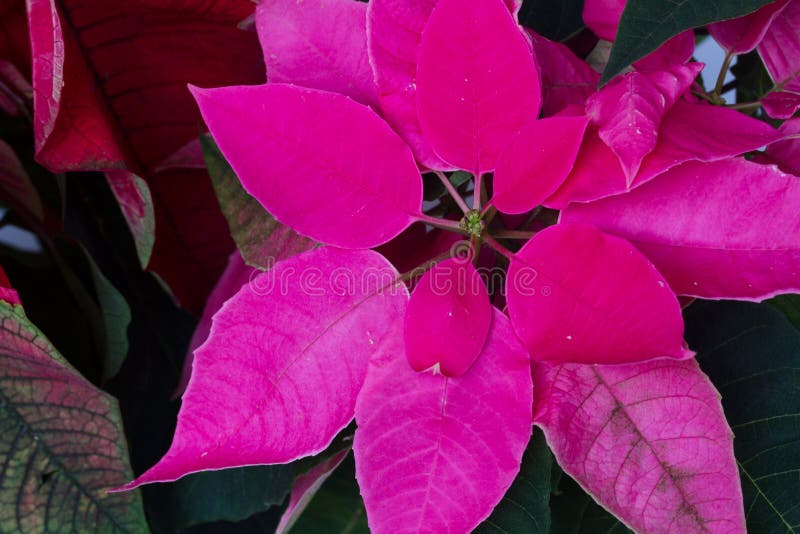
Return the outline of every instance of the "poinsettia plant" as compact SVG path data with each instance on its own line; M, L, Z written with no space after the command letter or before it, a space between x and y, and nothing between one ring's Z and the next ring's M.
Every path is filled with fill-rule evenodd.
M9 279L0 271L3 359L0 387L5 465L0 473L0 530L28 532L52 529L174 532L203 523L245 520L237 527L299 532L368 530L372 532L590 532L627 528L640 533L793 531L800 523L795 472L800 468L797 385L800 349L800 121L800 1L668 4L650 1L520 2L516 0L308 0L130 2L123 7L93 0L29 0L9 7L7 42L0 41L0 107L10 124L8 143L0 143L0 187L15 224L35 234L38 264L14 248L2 252ZM53 307L38 282L52 272L58 276ZM710 66L700 47L718 43L720 65ZM52 308L78 319L63 326Z

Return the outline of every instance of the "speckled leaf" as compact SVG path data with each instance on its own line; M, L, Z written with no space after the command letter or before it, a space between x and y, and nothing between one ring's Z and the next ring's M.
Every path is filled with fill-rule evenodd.
M0 531L33 533L46 532L146 532L146 526L138 493L107 494L106 490L130 478L125 438L116 401L90 384L70 366L43 335L25 316L21 308L0 301L0 456L4 461L0 476Z
M106 175L107 182L115 196L133 237L139 260L144 269L148 266L155 241L155 215L151 192L145 180L135 174L125 171L108 171Z
M260 269L267 269L274 265L276 257L288 257L308 250L314 246L314 241L299 235L288 227L278 222L250 195L244 190L234 172L211 137L206 135L201 137L201 143L208 170L222 210L229 225L231 234L247 264Z
M800 493L800 391L800 334L780 312L765 304L698 301L686 310L687 338L698 353L698 362L720 391L724 410L735 435L734 449L741 477L748 532L763 534L793 533L800 531L800 508L797 497Z

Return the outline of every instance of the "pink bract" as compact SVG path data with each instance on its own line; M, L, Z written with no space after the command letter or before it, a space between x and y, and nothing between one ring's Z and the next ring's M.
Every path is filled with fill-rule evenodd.
M417 68L417 109L424 134L437 154L446 162L456 167L478 174L493 170L499 154L516 131L537 118L541 105L541 91L538 74L530 48L516 22L501 0L473 0L466 3L459 0L440 0L431 14L421 38Z
M705 298L727 298L759 300L781 293L800 291L798 276L800 272L800 183L796 177L782 173L774 166L762 165L737 158L708 164L686 163L633 192L587 204L570 206L562 213L562 221L568 223L588 223L633 242L656 266L677 294Z
M308 0L304 2L293 0L269 0L259 4L256 10L256 24L266 64L268 80L273 83L292 83L306 87L325 90L346 95L363 104L377 108L377 93L367 55L366 40L366 18L367 4L351 0Z
M789 3L773 21L757 48L767 70L776 86L762 100L763 109L773 118L788 119L800 108L800 35L797 30L800 23L800 1L794 0Z
M367 248L387 242L411 224L420 212L422 200L422 180L409 148L372 110L341 95L283 84L268 84L263 86L233 87L207 90L192 88L204 118L220 148L236 172L243 186L277 219L302 234L324 243L350 248Z
M488 516L507 490L519 469L521 458L531 434L531 383L529 358L515 337L507 318L495 309L491 330L482 354L467 373L459 377L415 373L407 364L400 335L392 337L393 345L372 360L356 408L357 427L354 443L356 474L366 507L370 530L376 534L410 532L469 532Z
M733 451L733 435L725 420L718 393L695 361L659 360L622 366L559 364L538 363L534 366L535 422L542 428L560 466L602 505L637 532L652 534L704 533L719 534L746 532L741 487Z
M167 454L153 467L121 489L129 489L148 483L173 480L193 472L247 465L283 463L320 452L353 419L355 402L371 358L384 352L394 324L401 324L408 297L403 285L384 285L398 278L396 272L381 255L370 251L353 251L324 247L282 262L243 288L215 315L208 340L195 352L194 368L183 401L173 442Z
M439 263L425 273L416 286L411 296L405 317L404 339L407 358L410 365L415 371L430 371L453 377L462 375L468 370L483 348L492 320L492 308L486 286L476 269L467 258L452 258Z
M516 331L534 360L588 363L625 363L660 357L687 358L693 355L683 344L683 323L677 298L654 266L627 241L603 233L593 226L582 224L561 224L547 228L535 235L512 259L507 278L508 311Z
M752 14L730 20L709 24L708 29L713 38L726 50L735 54L742 54L752 51L760 43L773 21L787 5L792 0L777 0L766 5Z

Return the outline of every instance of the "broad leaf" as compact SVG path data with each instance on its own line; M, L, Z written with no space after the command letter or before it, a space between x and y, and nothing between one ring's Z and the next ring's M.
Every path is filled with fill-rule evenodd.
M284 463L322 451L353 418L356 397L362 385L369 358L382 353L391 325L401 322L408 296L404 286L395 285L397 274L384 258L372 251L353 251L324 247L282 262L241 289L214 317L209 339L196 351L193 372L183 399L174 438L169 451L157 464L135 480L119 489L129 489L147 483L174 480L192 472L248 465Z
M549 532L551 519L550 506L551 471L553 459L543 435L539 429L534 428L533 434L523 457L520 470L511 487L492 513L474 532L480 534L522 532L533 534L545 534Z
M374 112L342 95L282 84L268 84L261 86L242 86L208 90L191 88L212 134L246 190L258 200L275 218L299 232L321 242L349 248L368 248L389 241L409 225L420 212L422 200L422 179L408 147Z
M310 249L316 245L313 241L297 234L289 228L280 224L251 196L243 189L236 175L210 136L202 136L201 142L205 159L222 211L226 218L233 238L245 263L262 270L267 270L277 262Z
M520 467L520 462L531 432L531 383L528 356L516 340L507 319L496 309L492 328L483 353L467 373L457 378L414 372L406 361L400 336L392 337L383 354L372 360L356 408L357 428L354 441L357 476L367 510L370 529L375 534L418 531L422 530L468 532L488 516L511 484Z
M800 376L800 333L779 312L764 304L728 302L696 302L686 310L687 337L698 352L698 361L714 382L722 395L722 403L735 436L734 446L741 477L748 531L762 533L796 532L800 527L800 509L797 505L800 483L797 473L800 468L800 399L797 386Z
M491 203L503 213L518 214L527 212L539 205L557 190L569 174L577 156L589 118L585 116L576 117L555 117L534 121L520 130L511 140L505 149L501 152L494 175L494 192Z
M567 361L587 363L625 363L659 357L687 358L694 354L685 348L682 340L683 326L678 301L664 279L652 264L627 241L603 233L593 226L582 224L558 224L536 234L512 259L506 282L509 315L516 331L535 361Z
M140 264L144 269L148 266L152 253L155 241L155 213L151 194L147 183L140 177L126 171L110 171L106 173L106 178L111 189L129 226L136 248Z
M736 0L732 1L712 0L689 0L682 2L664 2L660 0L628 0L619 23L615 41L608 64L603 74L601 83L605 83L618 74L625 68L655 50L672 37L683 31L717 21L733 18L752 13L772 0Z
M123 295L116 289L86 253L89 260L94 288L98 303L99 315L103 325L102 338L104 345L104 356L102 378L105 382L117 375L127 356L129 347L127 331L131 321L131 310Z
M785 8L773 21L758 47L758 52L775 85L772 91L761 100L764 110L771 116L776 118L787 119L793 116L800 107L800 35L797 30L800 19L800 2L792 1Z
M728 52L739 55L752 51L761 41L772 23L791 0L779 0L769 3L752 14L730 20L710 24L707 29L714 39Z
M582 18L583 0L569 0L556 2L551 0L530 0L523 3L519 15L519 19L522 25L533 30L548 39L556 41L564 41L580 31L585 26Z
M297 477L291 491L289 503L281 518L275 534L283 534L289 531L304 511L321 487L349 454L351 449L347 448L321 463L317 465L307 472Z
M538 363L534 368L535 421L541 427L560 466L602 504L633 529L642 533L693 532L726 533L744 531L744 516L740 484L733 452L732 433L725 420L718 393L694 360L678 361L665 359L630 365L615 366Z
M705 298L730 298L760 300L777 294L800 291L800 217L800 182L796 177L782 173L774 166L761 165L737 158L709 164L688 163L629 193L586 204L573 204L561 215L564 222L593 224L608 232L629 240L652 261L677 294Z
M620 18L625 6L626 0L585 0L582 15L586 24L596 36L606 41L614 41L619 23Z
M423 32L419 48L417 68L417 107L423 132L437 154L448 163L477 175L494 169L499 154L516 131L537 118L541 105L539 76L529 47L519 27L501 0L476 0L466 3L459 0L440 0L434 9Z
M770 159L778 164L781 169L788 173L800 176L800 117L787 120L781 125L780 129L783 133L791 138L774 143L766 148L765 153Z
M552 517L551 534L595 534L599 532L606 534L632 534L630 530L614 516L599 505L570 477L562 474L557 488L550 501Z
M452 377L464 375L482 351L492 322L492 310L486 286L479 273L467 258L450 258L435 265L422 276L413 291L406 311L404 325L404 343L408 362L415 371L430 371Z
M25 316L20 307L0 301L0 454L4 459L4 467L0 474L0 530L8 532L38 532L51 527L78 532L95 531L139 533L147 529L138 493L115 495L106 493L107 489L119 484L132 475L127 458L126 441L116 401L87 382L68 364L44 336Z
M800 331L800 295L796 294L789 294L785 295L782 295L769 300L768 303L781 310L784 314L795 327Z
M363 104L377 107L376 88L367 54L366 31L366 3L349 0L315 0L311 2L298 2L294 0L272 0L258 4L256 14L256 25L263 51L269 81L292 84L344 94Z

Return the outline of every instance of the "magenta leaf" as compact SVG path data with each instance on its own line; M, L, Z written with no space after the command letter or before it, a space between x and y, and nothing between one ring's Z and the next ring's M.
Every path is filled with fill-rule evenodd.
M742 17L710 24L707 29L714 39L727 51L734 54L742 54L752 51L760 43L773 21L791 0L778 0L768 4L751 14Z
M0 436L3 464L0 488L0 528L5 532L41 532L48 526L72 532L147 532L140 494L111 495L105 491L131 477L124 432L117 402L78 374L57 351L40 330L29 321L20 307L0 301L0 417L4 428Z
M598 37L607 41L612 41L616 38L617 27L627 0L585 0L583 10L583 19L587 25Z
M633 192L587 204L573 204L562 214L562 221L569 223L590 223L630 241L654 263L676 293L695 297L759 300L781 293L800 291L797 274L800 270L800 185L796 177L782 173L776 167L749 162L742 157L708 164L688 163L676 168Z
M494 192L492 202L496 208L505 213L516 214L527 212L537 206L554 193L569 175L578 153L588 121L588 117L555 117L534 121L520 130L500 154L494 176Z
M776 142L767 147L766 154L769 158L777 163L782 170L795 175L800 176L800 117L786 120L779 128L787 137L792 136L791 138Z
M540 82L531 50L518 25L501 0L474 0L466 3L459 0L440 0L433 10L423 33L419 49L417 69L417 107L424 135L441 158L452 165L477 174L493 170L499 154L515 132L537 118L541 105Z
M704 532L711 533L745 532L741 487L733 451L733 436L724 416L718 393L693 359L684 361L663 360L620 366L539 363L535 365L535 421L543 430L560 466L602 505L636 531L647 534Z
M637 70L644 72L651 71L669 70L679 65L682 65L691 59L695 50L695 35L693 30L687 30L678 34L667 41L654 51L633 64Z
M173 442L167 454L153 467L121 490L149 483L174 480L192 472L258 464L284 463L322 451L353 418L356 397L361 387L370 357L381 353L392 338L391 327L401 322L408 296L404 287L393 283L399 275L380 254L369 251L353 251L323 247L282 262L244 287L214 316L209 338L195 353L194 369L183 400Z
M370 530L376 534L403 532L469 532L488 516L511 484L520 467L521 458L531 434L531 381L527 354L516 339L507 318L495 310L490 334L483 352L469 371L459 378L416 373L408 366L399 336L392 337L393 344L371 363L356 408L357 427L354 443L357 476L366 507Z
M673 167L688 161L710 162L729 158L770 144L784 137L782 133L765 122L751 118L737 111L708 104L678 101L664 117L659 133L659 141L652 153L646 157L630 188L635 188L649 181ZM590 124L585 136L583 145L570 175L562 186L545 204L561 210L570 202L586 202L628 191L625 174L612 151L604 144Z
M366 40L366 4L352 0L314 0L303 2L292 0L270 0L259 4L256 11L256 26L263 51L269 82L287 83L344 94L363 104L377 107L376 89L367 55Z
M587 112L598 127L598 135L612 150L618 156L629 186L637 174L643 159L655 148L662 119L666 113L693 82L703 65L698 63L676 67L670 71L656 71L647 73L631 72L613 81L588 99L586 106Z
M552 41L540 36L531 30L526 31L531 40L536 61L540 70L542 91L542 109L544 116L550 116L555 114L570 105L576 105L582 108L586 99L595 92L600 76L585 62L579 58L564 44Z
M150 190L146 182L140 177L132 173L122 170L115 170L106 173L107 182L118 203L132 235L141 267L146 268L149 263L155 240L155 213Z
M492 320L492 308L484 282L471 262L462 258L451 258L437 264L425 273L413 291L405 314L404 333L405 349L409 364L416 371L431 371L451 377L461 376L467 371L482 351Z
M342 95L282 84L269 84L261 86L242 86L207 90L193 87L192 91L212 134L246 190L253 196L278 220L300 233L321 242L349 248L367 248L387 242L412 223L420 211L422 199L422 179L408 147L372 110Z
M800 35L797 31L800 20L800 2L794 1L788 4L779 16L775 18L757 48L767 70L775 85L771 92L761 100L764 110L773 118L788 119L800 108Z
M588 363L625 363L660 357L686 358L694 355L683 344L683 323L677 299L663 278L652 264L627 241L604 233L592 226L583 224L559 224L539 232L516 254L510 265L506 284L509 315L518 334L534 360Z
M307 472L297 477L291 491L289 503L280 520L274 534L284 534L289 532L318 490L349 454L351 449L347 448L315 466Z

